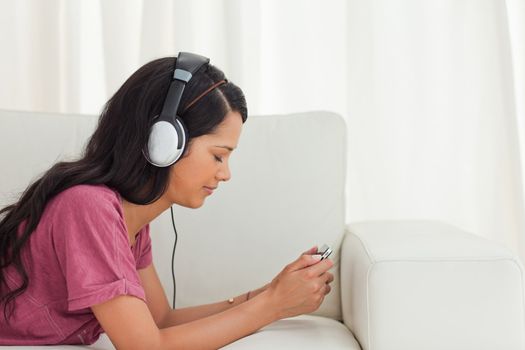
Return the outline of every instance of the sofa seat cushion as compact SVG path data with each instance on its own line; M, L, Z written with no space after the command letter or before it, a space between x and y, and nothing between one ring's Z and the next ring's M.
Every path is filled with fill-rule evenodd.
M280 320L260 329L251 335L240 339L222 348L232 350L248 349L253 350L284 349L288 350L331 349L361 350L361 348L348 328L342 323L333 319L319 316L303 315L295 317Z
M338 321L329 318L317 316L303 315L301 316L279 320L261 329L249 336L240 339L222 348L229 350L247 349L254 350L265 350L269 349L276 350L281 349L285 350L332 349L361 350L356 340L346 326ZM53 349L62 350L84 349L101 350L109 350L114 348L105 332L94 345L88 346L12 346L7 347L0 346L0 349L19 350L49 350Z
M60 345L38 346L0 346L0 349L5 350L56 350L78 350L82 349L99 350L114 350L115 348L105 333L102 333L99 338L97 342L89 346L77 345Z

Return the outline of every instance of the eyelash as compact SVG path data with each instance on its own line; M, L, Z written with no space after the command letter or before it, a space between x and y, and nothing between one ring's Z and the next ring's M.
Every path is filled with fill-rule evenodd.
M215 156L214 156L216 161L221 162L222 164L223 161L221 157Z

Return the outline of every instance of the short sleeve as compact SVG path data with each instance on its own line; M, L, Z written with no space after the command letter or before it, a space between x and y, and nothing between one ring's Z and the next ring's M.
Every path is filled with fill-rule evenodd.
M135 246L137 250L137 254L135 255L136 263L136 268L137 270L145 268L149 266L152 262L152 246L150 234L150 227L148 223L141 231Z
M68 302L68 310L72 311L87 308L93 305L107 301L119 295L132 295L145 301L145 293L140 283L140 279L136 270L136 260L130 246L119 197L116 193L105 187L85 185L80 185L71 188L59 194L53 204L54 216L52 222L52 229L53 241L57 258L67 284Z

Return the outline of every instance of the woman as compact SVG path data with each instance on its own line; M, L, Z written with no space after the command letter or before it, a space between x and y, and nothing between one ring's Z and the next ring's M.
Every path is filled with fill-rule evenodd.
M246 102L241 89L225 79L223 72L205 61L187 71L181 68L187 58L203 57L191 54L180 54L178 58L163 58L147 63L133 74L106 104L96 129L79 161L57 163L26 189L18 202L0 210L0 303L4 312L0 328L0 344L12 345L61 344L93 344L104 331L117 349L216 349L254 332L262 327L279 319L312 312L318 308L330 290L332 260L319 261L314 247L289 264L267 285L226 301L175 310L170 308L152 262L149 223L173 204L197 209L221 182L230 180L229 157L237 145L243 124L247 118ZM170 107L182 120L179 134L174 134L178 154L166 160L156 137L167 139L165 131L155 134Z

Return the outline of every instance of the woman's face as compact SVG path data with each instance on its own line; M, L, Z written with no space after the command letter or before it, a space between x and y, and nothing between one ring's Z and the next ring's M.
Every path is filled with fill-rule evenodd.
M237 146L242 126L242 118L238 112L229 112L213 134L204 135L193 139L189 146L188 153L171 167L169 187L166 194L169 202L191 208L197 208L202 206L206 197L212 194L221 181L228 181L231 177L229 166L229 158L232 152Z

